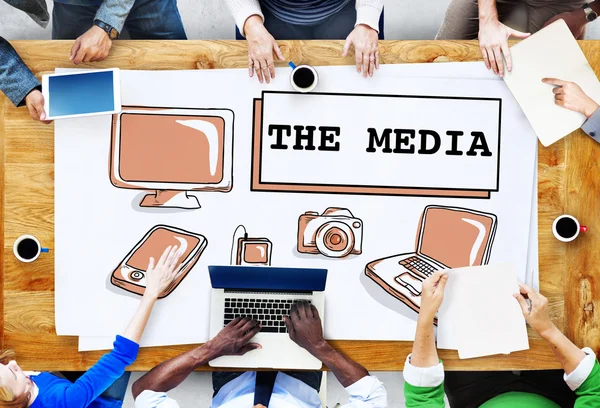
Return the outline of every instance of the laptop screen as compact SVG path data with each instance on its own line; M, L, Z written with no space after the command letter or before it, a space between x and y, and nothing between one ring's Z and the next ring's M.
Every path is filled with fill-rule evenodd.
M208 266L212 287L216 289L266 290L273 291L324 291L326 285L327 269L301 268L292 268L249 266Z
M425 255L451 268L482 265L487 263L494 237L496 226L496 215L462 208L429 206L424 211L418 243L417 253Z

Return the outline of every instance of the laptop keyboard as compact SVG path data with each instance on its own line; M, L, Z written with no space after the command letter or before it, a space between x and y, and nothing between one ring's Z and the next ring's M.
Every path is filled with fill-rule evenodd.
M261 332L274 333L287 333L287 328L283 320L283 316L289 316L292 305L301 301L306 301L310 304L310 300L259 299L258 299L238 298L225 298L224 323L224 327L237 317L247 317L258 321L262 326Z
M436 271L437 269L416 256L415 256L404 259L398 263L403 266L410 271L422 276L422 277L426 278Z

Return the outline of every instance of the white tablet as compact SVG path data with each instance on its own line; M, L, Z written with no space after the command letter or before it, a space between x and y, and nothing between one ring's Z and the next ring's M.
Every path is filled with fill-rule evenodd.
M119 113L121 109L120 77L118 67L113 69L88 71L72 73L65 73L45 75L42 78L42 91L45 102L44 107L48 120Z

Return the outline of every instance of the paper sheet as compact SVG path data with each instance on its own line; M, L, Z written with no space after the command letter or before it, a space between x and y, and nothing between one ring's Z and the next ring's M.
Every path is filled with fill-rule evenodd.
M444 299L438 314L438 349L458 349L459 357L464 359L496 354L504 354L529 348L526 324L518 302L512 295L519 290L514 266L509 264L497 264L486 266L459 268L448 271L448 279Z
M586 118L581 114L556 105L552 90L554 86L542 82L542 78L554 78L577 83L589 97L600 103L600 83L576 41L564 21L560 19L512 47L511 52L513 63L512 71L505 73L504 80L525 113L540 141L544 146L548 146L577 129L585 122Z

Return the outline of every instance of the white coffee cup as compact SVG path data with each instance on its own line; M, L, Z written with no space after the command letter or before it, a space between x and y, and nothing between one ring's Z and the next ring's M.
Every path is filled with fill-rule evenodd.
M554 220L552 227L552 231L555 238L562 242L570 242L574 240L578 237L581 232L587 232L587 226L581 226L578 220L574 217L570 215L561 215ZM563 219L562 223L566 223L566 225L559 225L559 221L560 223Z
M306 65L293 66L294 67L290 76L290 81L293 88L297 91L302 93L306 93L311 91L317 86L319 79L317 71L312 66ZM313 75L313 80L311 84L306 84L308 86L301 86L305 84L297 83L295 79L300 79L295 75L301 75L306 70L310 71Z
M46 252L50 251L46 248L43 248L38 240L34 236L30 235L22 235L16 240L13 246L13 251L16 258L20 261L25 263L29 263L35 261L39 257L42 252ZM37 245L35 251L30 253L32 253L31 257L26 257L23 248L21 250L21 255L19 252L19 244L27 240L31 240Z

